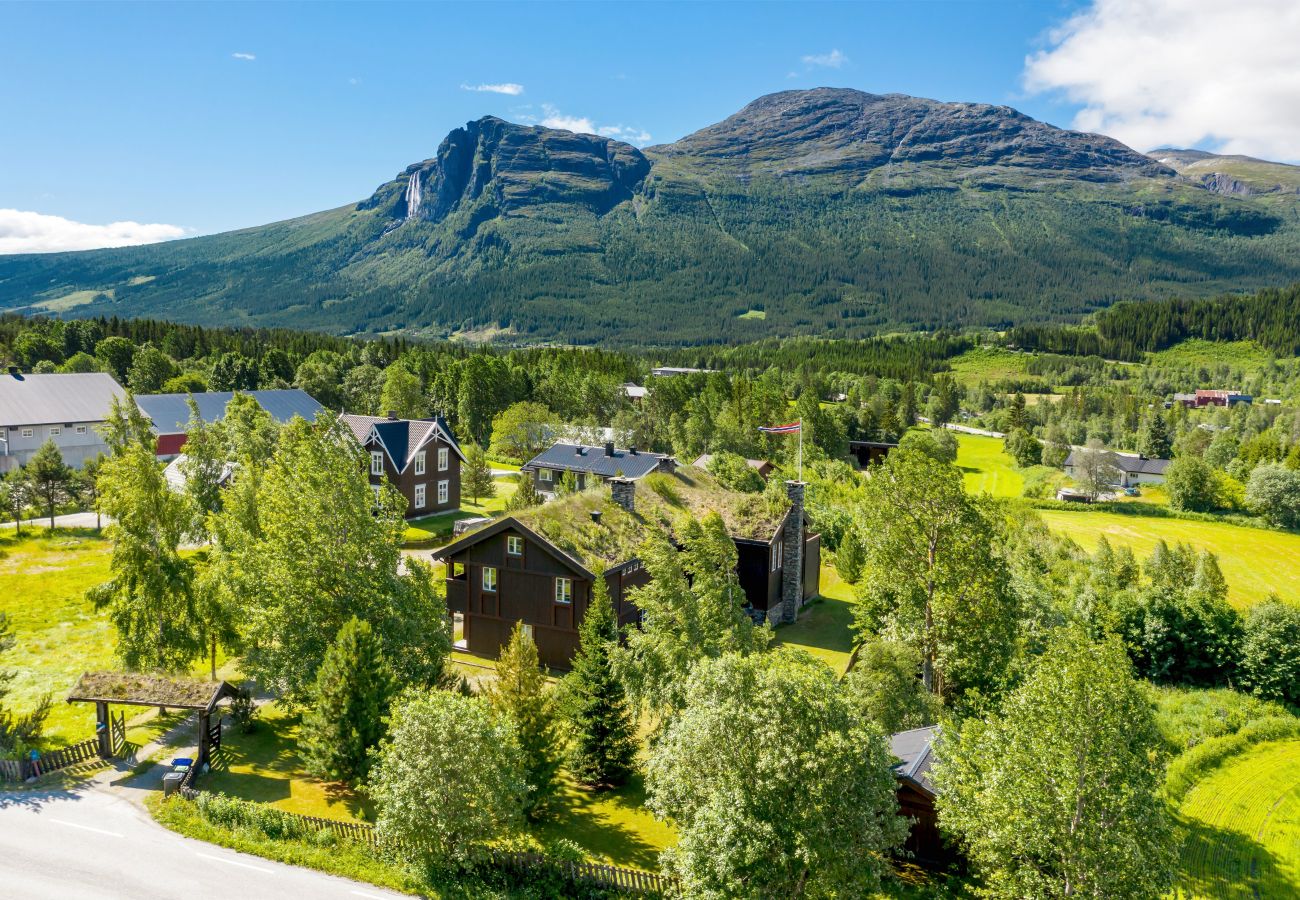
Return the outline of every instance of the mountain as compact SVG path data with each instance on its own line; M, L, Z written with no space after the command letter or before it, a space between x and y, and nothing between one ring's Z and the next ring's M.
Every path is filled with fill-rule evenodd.
M1286 201L1293 201L1300 192L1300 166L1278 163L1240 155L1222 155L1196 150L1160 148L1147 155L1160 164L1172 168L1180 174L1199 183L1208 189L1225 195L1242 196L1275 195Z
M765 95L726 119L676 141L642 150L611 139L483 118L449 133L432 158L413 164L356 204L270 225L146 247L0 258L0 307L81 315L151 316L211 324L283 325L327 330L566 342L681 343L741 340L776 334L865 335L884 330L1069 321L1121 299L1210 294L1300 280L1300 194L1284 189L1291 166L1225 157L1170 150L1143 156L1111 138L1059 129L1004 107L825 88Z

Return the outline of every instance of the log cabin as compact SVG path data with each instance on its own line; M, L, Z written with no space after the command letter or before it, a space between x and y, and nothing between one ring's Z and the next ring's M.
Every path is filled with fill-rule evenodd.
M706 472L689 466L649 475L638 482L620 477L534 508L504 516L444 546L437 558L446 565L447 604L450 612L461 621L461 647L477 655L495 658L517 621L529 628L544 665L567 669L578 646L578 632L596 578L604 578L620 628L635 624L641 619L630 593L650 579L637 555L651 529L661 529L672 540L684 522L717 511L721 516L737 547L737 572L746 607L755 620L793 621L799 608L819 590L820 536L808 533L801 482L787 482L788 500L774 509L762 495L728 491Z
M900 815L910 818L912 823L903 847L910 859L928 867L941 867L954 860L953 850L946 846L940 833L935 799L936 791L932 776L935 754L934 745L939 735L939 727L931 725L896 733L890 737L890 751L898 761L894 766Z

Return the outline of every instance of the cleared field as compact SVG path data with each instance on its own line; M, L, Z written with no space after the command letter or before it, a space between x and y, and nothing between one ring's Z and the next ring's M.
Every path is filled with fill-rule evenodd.
M957 466L962 470L967 493L982 493L1002 497L1021 497L1024 485L1024 477L1009 456L1003 452L1003 439L967 434L957 434L958 445Z
M1258 369L1268 362L1272 355L1252 341L1213 342L1200 339L1189 339L1162 351L1149 354L1147 360L1149 365L1184 368L1215 368L1223 366L1239 369Z
M1236 607L1244 608L1264 599L1273 591L1291 603L1300 603L1300 535L1223 523L1140 517L1090 510L1041 510L1040 515L1053 530L1070 536L1086 549L1093 550L1103 534L1114 545L1128 545L1140 558L1148 554L1159 540L1188 543L1197 548L1215 552L1229 587L1229 598Z
M982 381L993 382L1008 378L1020 377L1027 375L1027 364L1030 354L994 348L979 347L948 360L948 364L956 380L963 384L977 384Z
M1189 833L1181 856L1180 897L1264 900L1300 897L1300 740L1261 744L1222 767L1191 789L1179 813Z

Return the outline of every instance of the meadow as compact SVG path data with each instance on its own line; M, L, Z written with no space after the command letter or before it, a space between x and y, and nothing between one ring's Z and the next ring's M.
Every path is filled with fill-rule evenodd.
M1280 741L1258 745L1232 759L1196 785L1186 796L1180 810L1181 823L1188 831L1182 853L1179 889L1181 897L1223 900L1267 900L1300 896L1300 741Z

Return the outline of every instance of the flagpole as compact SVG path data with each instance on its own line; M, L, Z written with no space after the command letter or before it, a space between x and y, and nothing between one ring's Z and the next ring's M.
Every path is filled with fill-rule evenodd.
M799 420L799 435L798 458L798 479L801 483L802 481L802 419Z

